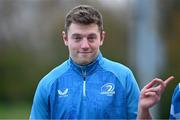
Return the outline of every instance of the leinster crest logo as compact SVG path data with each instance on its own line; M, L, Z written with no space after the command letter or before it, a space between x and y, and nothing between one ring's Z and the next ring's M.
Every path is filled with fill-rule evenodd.
M111 95L115 94L115 90L114 92L115 88L115 85L112 83L106 83L108 84L104 84L101 88L101 94L109 96L113 96Z

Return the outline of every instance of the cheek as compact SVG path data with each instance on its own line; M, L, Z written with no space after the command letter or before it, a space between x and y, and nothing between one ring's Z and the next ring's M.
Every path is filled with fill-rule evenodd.
M73 44L69 44L69 46L68 46L70 51L73 52L74 52L80 48L78 45Z
M94 43L96 44L92 44L91 47L93 49L99 49L100 45L100 43Z

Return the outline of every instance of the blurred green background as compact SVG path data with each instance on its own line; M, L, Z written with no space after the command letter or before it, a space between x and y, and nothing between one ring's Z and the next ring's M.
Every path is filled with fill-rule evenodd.
M33 98L36 87L40 79L52 69L68 58L68 51L63 42L61 34L64 24L64 19L67 12L76 5L83 4L91 5L98 9L102 14L104 18L104 26L107 36L101 50L104 56L110 59L126 65L131 68L141 88L148 82L157 77L164 79L171 75L175 75L175 80L168 87L162 97L155 111L159 114L154 117L163 119L168 118L169 114L171 98L174 89L180 78L180 56L179 52L180 36L180 0L151 0L144 0L144 3L140 0L115 0L111 1L107 0L97 0L93 1L77 0L0 0L0 119L28 119L30 112Z

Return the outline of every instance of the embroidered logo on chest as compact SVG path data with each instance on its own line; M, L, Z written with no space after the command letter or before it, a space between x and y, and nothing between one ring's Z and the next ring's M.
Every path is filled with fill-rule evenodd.
M115 90L114 92L115 88L115 85L112 83L108 83L104 84L101 88L101 93L100 94L106 95L109 96L113 96L111 95L115 94Z
M58 90L57 90L59 97L67 97L68 95L68 89L67 87L64 91Z

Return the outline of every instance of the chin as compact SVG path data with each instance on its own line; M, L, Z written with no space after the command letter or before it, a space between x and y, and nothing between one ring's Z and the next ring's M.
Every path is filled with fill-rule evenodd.
M79 63L81 65L85 65L91 63L91 60L80 60Z
M86 65L90 63L89 61L84 61L79 63L81 64L79 65Z
M73 60L78 64L81 65L85 65L90 63L95 59L91 59L93 58L89 56L87 57L81 57L83 56L79 57Z

